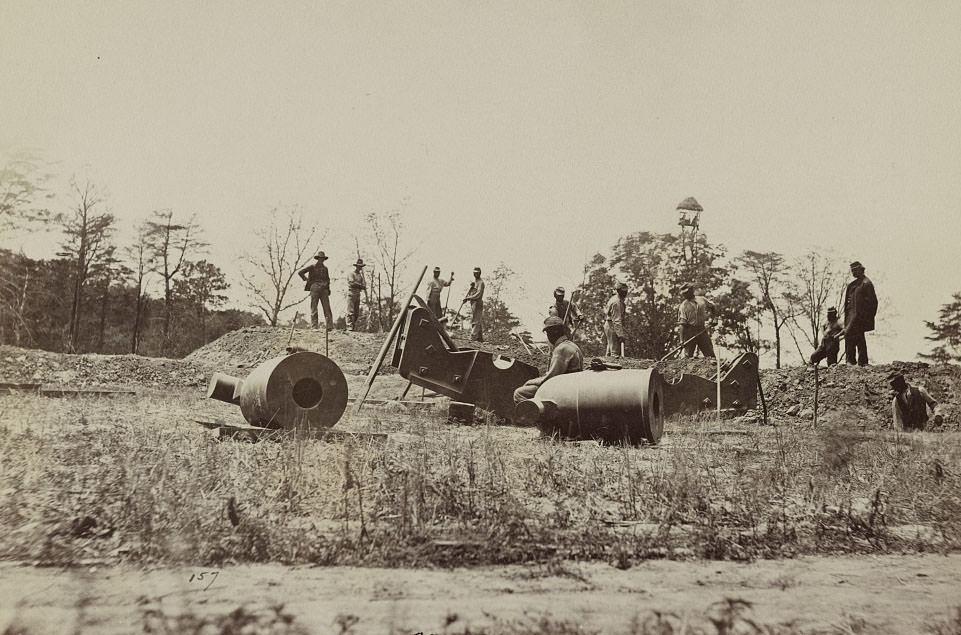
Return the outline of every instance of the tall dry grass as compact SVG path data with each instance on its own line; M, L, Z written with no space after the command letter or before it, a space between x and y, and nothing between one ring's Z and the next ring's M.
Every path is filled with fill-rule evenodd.
M212 565L234 562L353 564L398 566L602 560L623 568L647 557L741 559L809 554L957 549L961 534L961 480L956 470L961 456L957 434L898 435L795 425L760 427L694 417L671 422L660 446L636 448L540 439L533 430L485 425L450 427L439 414L409 414L373 408L345 416L338 429L391 433L386 442L361 437L325 443L291 435L278 442L220 441L191 420L216 408L192 392L134 398L53 400L29 396L0 396L0 541L0 558L67 565L91 559ZM216 414L240 417L226 406Z

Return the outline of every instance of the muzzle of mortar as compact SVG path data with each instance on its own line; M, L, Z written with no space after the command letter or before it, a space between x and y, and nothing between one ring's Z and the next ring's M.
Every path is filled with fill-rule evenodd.
M246 421L251 425L271 428L294 429L331 427L337 423L346 409L348 395L347 382L341 369L329 358L315 352L297 352L292 354L267 360L256 367L245 380L218 372L211 377L207 391L207 397L239 406Z
M656 370L621 369L597 371L589 370L552 377L539 387L534 398L520 403L515 408L515 422L521 425L537 426L546 434L577 440L596 439L609 443L657 443L663 433L665 381Z

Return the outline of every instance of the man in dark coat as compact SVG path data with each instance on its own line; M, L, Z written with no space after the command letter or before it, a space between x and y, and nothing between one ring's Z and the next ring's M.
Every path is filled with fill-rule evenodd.
M310 311L312 328L318 328L318 301L322 305L328 330L333 329L333 321L329 298L330 294L330 279L328 270L324 262L327 258L321 250L315 257L316 262L301 269L297 272L300 278L305 281L305 290L310 292Z
M868 365L868 357L865 333L874 330L878 302L873 283L864 275L865 269L859 261L853 261L850 266L851 272L855 279L848 284L844 296L844 327L840 335L844 336L846 363L864 366Z
M892 425L894 429L902 431L923 431L929 418L928 413L929 408L934 414L934 423L937 427L943 424L943 417L938 411L938 402L921 386L914 386L907 383L903 375L895 370L888 378L893 393L892 406Z

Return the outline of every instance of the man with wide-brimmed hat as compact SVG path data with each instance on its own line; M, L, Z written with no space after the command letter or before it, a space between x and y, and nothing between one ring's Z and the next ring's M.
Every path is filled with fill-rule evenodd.
M449 286L453 280L453 272L449 280L440 279L441 267L434 267L433 272L433 276L427 283L427 288L428 292L427 303L428 308L437 319L443 318L443 309L440 301L442 288Z
M471 340L479 342L483 342L483 299L485 288L484 282L481 278L481 268L476 266L473 270L474 280L471 285L471 287L464 299L464 302L470 302L472 309L472 329Z
M314 257L316 262L301 269L297 272L301 279L305 281L305 290L310 292L310 312L312 328L318 328L318 301L323 307L327 330L333 329L333 322L329 299L330 293L330 279L328 270L324 262L327 258L324 252L320 251Z
M626 335L625 326L626 305L625 301L628 291L626 283L620 282L615 285L615 292L605 305L604 330L607 343L606 356L621 357L624 353L624 344Z
M705 297L700 303L695 296L695 287L689 283L681 287L682 300L678 307L676 324L678 336L684 345L684 356L689 358L693 357L695 349L699 350L705 358L714 358L715 354L711 337L707 330L708 309L709 305Z
M887 377L893 393L892 406L892 425L896 430L909 431L923 431L929 418L927 410L930 408L934 417L934 424L940 426L943 422L943 416L936 411L938 403L923 386L913 386L907 383L903 374L898 371L894 371Z
M553 292L555 302L549 306L548 314L554 316L561 318L567 330L568 337L570 337L572 328L574 327L575 321L579 320L580 315L572 300L566 300L565 297L566 292L564 288L559 286Z
M868 365L868 357L865 333L874 330L878 301L873 284L864 274L865 268L859 261L855 261L850 264L850 269L854 280L847 285L844 296L844 326L841 334L844 338L846 363L864 366Z
M834 306L827 309L827 321L821 328L821 336L819 344L817 348L810 358L810 363L815 366L823 359L827 359L828 366L836 365L838 362L838 355L840 348L840 335L843 330L843 328L839 321L837 309Z
M366 290L366 282L364 274L362 270L366 265L359 256L357 260L354 264L355 270L348 276L348 308L347 325L350 330L357 330L357 323L360 312L360 293Z
M528 381L514 391L514 401L515 405L523 401L534 397L539 387L550 378L558 375L581 371L583 367L583 355L578 346L567 337L566 327L562 319L556 316L550 316L545 319L543 329L549 341L553 347L550 363L546 374Z

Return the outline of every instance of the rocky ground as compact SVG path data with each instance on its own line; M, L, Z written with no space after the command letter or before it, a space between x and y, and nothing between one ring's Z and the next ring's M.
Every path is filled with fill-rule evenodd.
M92 354L70 355L0 345L0 382L30 382L76 388L141 386L151 388L205 386L211 374L218 371L243 376L261 361L284 354L288 346L329 354L348 377L367 374L383 342L384 334L331 331L327 340L323 330L248 327L227 334L197 350L182 360L144 357L132 355L110 356ZM902 371L910 383L924 385L940 403L946 429L957 429L961 420L961 365L932 365L915 362L896 362L863 368L848 366L820 367L818 375L818 421L830 422L843 419L846 425L873 428L885 427L890 421L890 397L886 377L894 369ZM769 414L783 419L803 421L814 419L815 375L811 367L795 367L761 370L762 387ZM650 360L626 358L612 361L630 368L655 368L671 382L685 373L711 378L715 372L715 361L708 359L685 359L657 362ZM547 368L548 357L515 341L509 344L478 343L455 339L459 347L475 347L534 365L542 372ZM396 372L385 363L380 373L390 375Z

